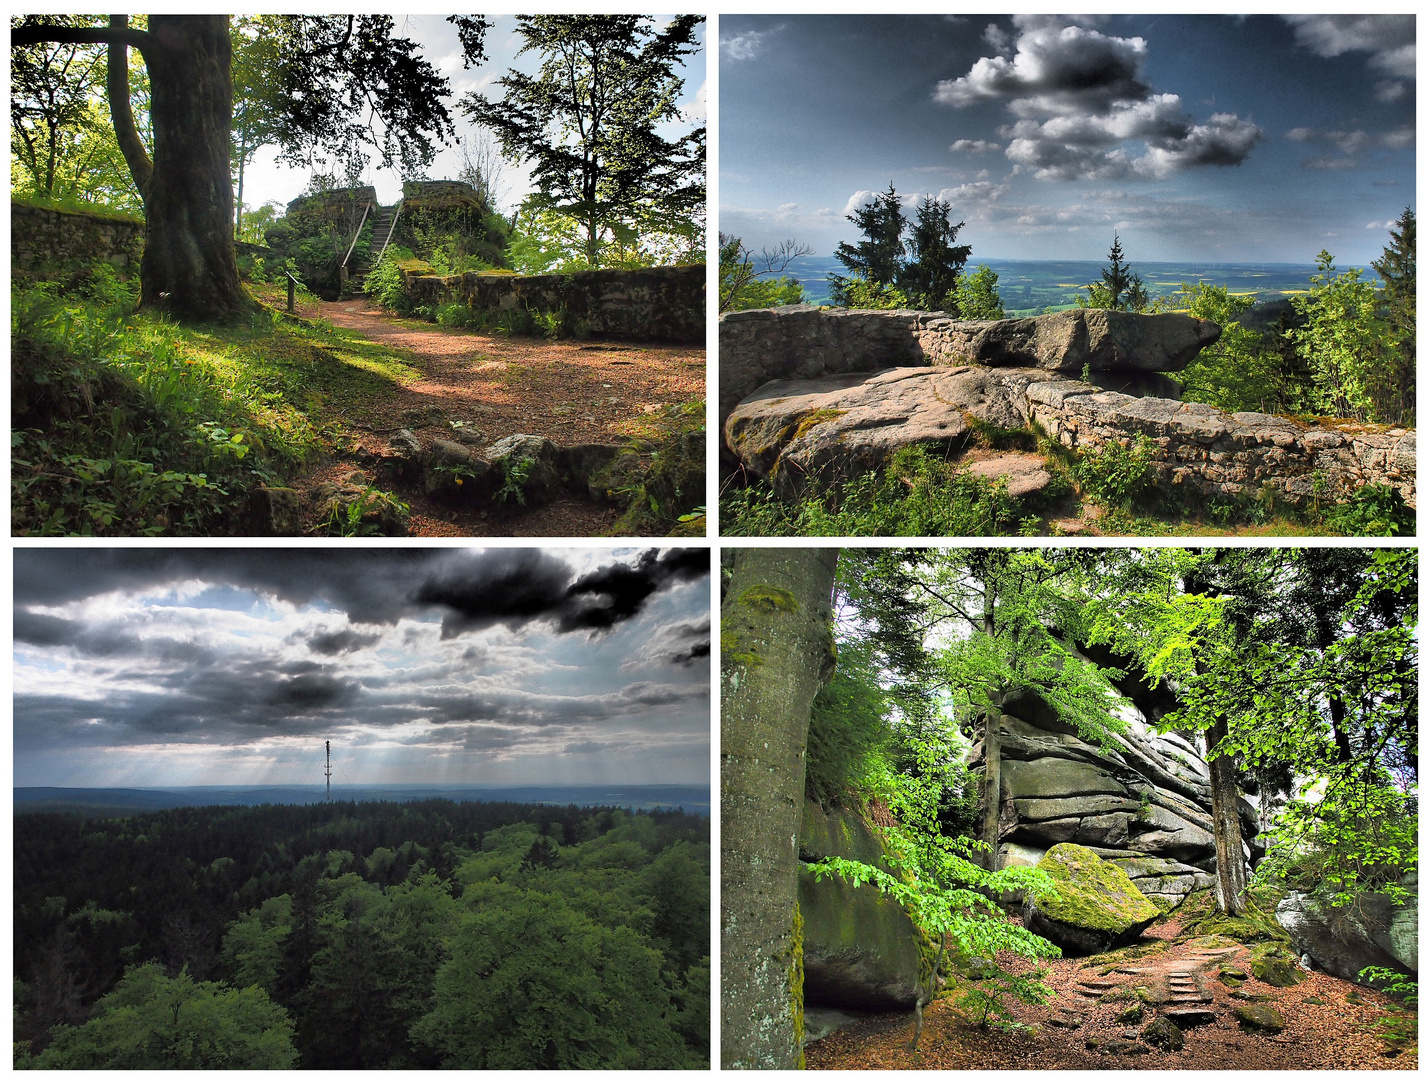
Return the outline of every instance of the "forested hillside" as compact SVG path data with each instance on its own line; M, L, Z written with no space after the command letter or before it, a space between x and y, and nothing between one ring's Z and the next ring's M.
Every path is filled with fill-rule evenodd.
M26 814L15 817L15 1054L17 1067L228 1068L476 1068L706 1068L709 1054L709 820L681 813L432 800L418 802L190 808L98 821L73 814Z

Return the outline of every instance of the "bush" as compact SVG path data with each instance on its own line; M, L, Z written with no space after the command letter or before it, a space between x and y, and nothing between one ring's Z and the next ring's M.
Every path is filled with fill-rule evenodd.
M1146 436L1138 434L1130 444L1122 444L1112 440L1107 442L1094 453L1083 458L1073 467L1072 474L1086 496L1110 508L1125 509L1140 501L1150 490L1154 446Z

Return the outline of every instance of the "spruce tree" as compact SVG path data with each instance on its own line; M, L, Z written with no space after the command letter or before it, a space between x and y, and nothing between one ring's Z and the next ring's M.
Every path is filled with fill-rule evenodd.
M1148 305L1149 297L1139 275L1131 272L1127 263L1117 233L1109 253L1110 265L1102 270L1101 280L1090 284L1088 297L1078 297L1079 306L1098 309L1142 312Z
M900 273L905 250L901 235L906 223L894 185L890 183L887 191L876 196L872 202L853 211L847 218L864 234L865 239L857 244L839 243L834 255L849 270L849 276L829 275L834 305L848 306L850 290L860 280L883 286L894 286Z
M971 253L970 245L955 245L954 241L965 222L951 224L952 205L939 199L927 196L919 204L908 247L911 258L902 269L898 283L915 307L926 310L946 310L954 314L959 314L956 290L958 277Z

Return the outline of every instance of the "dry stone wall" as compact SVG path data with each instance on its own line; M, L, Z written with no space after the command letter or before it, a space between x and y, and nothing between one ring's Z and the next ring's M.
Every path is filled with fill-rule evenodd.
M566 274L524 275L477 273L447 276L402 271L408 295L414 305L440 305L455 299L480 311L528 310L539 313L566 312L572 318L583 320L591 333L615 338L699 343L705 339L705 266L699 264L624 270L592 270Z
M142 220L102 214L90 214L41 208L12 203L12 269L31 272L48 266L72 262L83 263L106 262L119 269L137 271L143 251L144 225Z

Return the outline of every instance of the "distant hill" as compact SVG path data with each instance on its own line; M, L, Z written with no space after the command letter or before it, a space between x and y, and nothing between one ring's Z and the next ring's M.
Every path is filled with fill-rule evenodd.
M1274 300L1309 290L1311 277L1318 272L1314 264L1254 263L1131 262L1130 270L1140 274L1152 297L1178 290L1182 283L1204 282L1227 287L1236 294L1252 293L1258 301ZM999 275L998 288L1008 314L1031 315L1044 308L1073 306L1080 286L1098 280L1105 261L1005 260L973 257L966 263L969 271L984 263ZM795 260L787 272L802 283L806 302L818 304L829 303L828 273L846 273L841 263L831 256L806 256ZM1364 279L1376 279L1372 270L1365 268Z
M557 805L629 807L635 809L676 808L707 817L710 811L710 789L705 786L675 785L576 786L342 785L332 787L332 801L407 801L436 798L464 801L506 802ZM326 794L324 786L203 786L164 788L92 788L18 787L14 789L14 812L78 812L102 818L177 807L216 805L249 806L268 804L305 805L325 801Z

